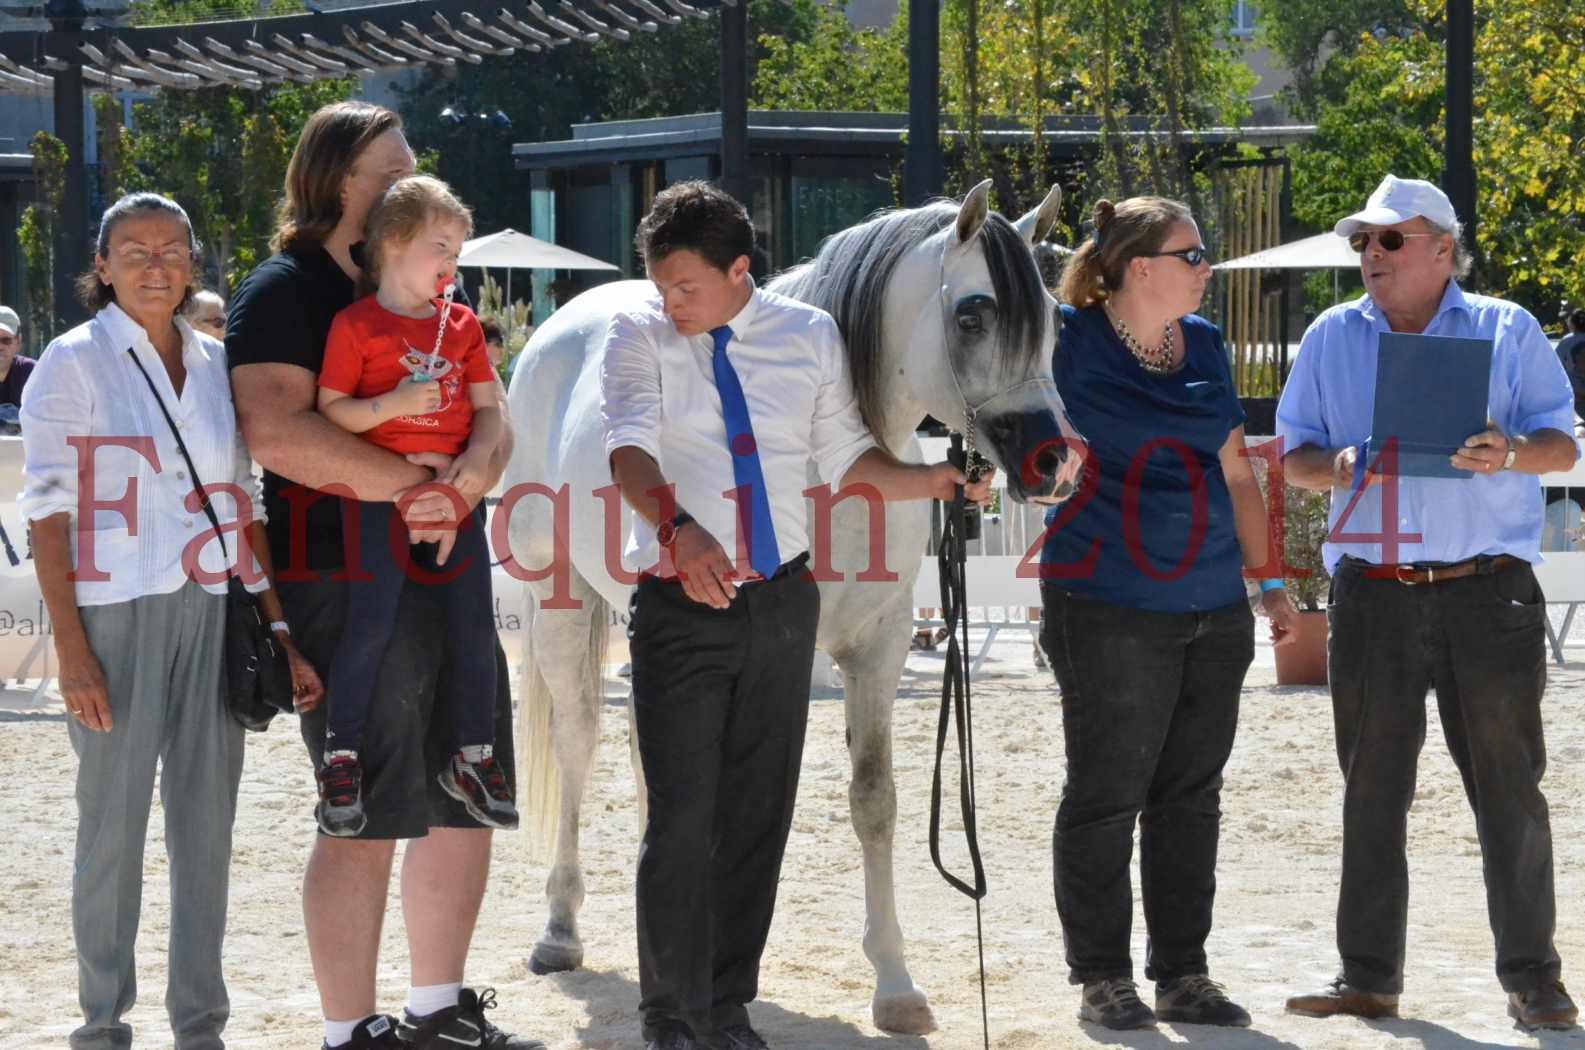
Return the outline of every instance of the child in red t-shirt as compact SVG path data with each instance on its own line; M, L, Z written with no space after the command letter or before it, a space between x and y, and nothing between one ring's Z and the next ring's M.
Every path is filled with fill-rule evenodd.
M331 325L319 380L318 408L328 419L388 450L403 454L440 453L453 459L437 478L471 503L482 499L489 482L490 464L505 437L497 384L478 320L468 308L452 303L450 293L460 248L472 228L471 212L437 179L419 175L397 181L371 212L366 230L364 282L377 290L338 313ZM391 636L404 582L413 566L415 577L441 589L449 630L434 642L450 648L438 701L449 706L454 733L453 754L438 780L483 825L514 828L519 820L504 773L493 757L496 688L495 629L489 558L481 513L460 521L453 552L445 566L436 565L434 544L411 544L394 504L346 501L343 513L355 540L348 558L348 617L330 668L325 751L319 774L318 824L327 835L356 836L366 824L362 803L363 765L358 758L378 669Z

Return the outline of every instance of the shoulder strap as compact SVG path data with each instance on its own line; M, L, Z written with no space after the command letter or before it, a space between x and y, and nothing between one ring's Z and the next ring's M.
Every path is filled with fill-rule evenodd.
M229 562L229 552L225 543L222 529L204 486L176 425L146 369L137 356L133 348L129 346L126 351L144 378L169 427L170 431L185 462L196 491L200 497L202 507L216 531L216 535L221 544L224 557Z

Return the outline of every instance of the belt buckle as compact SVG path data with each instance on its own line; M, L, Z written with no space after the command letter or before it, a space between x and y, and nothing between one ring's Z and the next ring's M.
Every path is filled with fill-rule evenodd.
M1401 584L1409 586L1414 586L1421 582L1414 578L1415 570L1412 566L1404 565L1396 565L1394 575L1396 580Z

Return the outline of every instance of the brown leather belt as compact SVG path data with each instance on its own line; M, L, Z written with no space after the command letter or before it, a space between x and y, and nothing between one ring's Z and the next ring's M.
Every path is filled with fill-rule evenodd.
M1479 556L1452 564L1423 566L1412 564L1370 564L1363 569L1367 575L1379 578L1386 577L1406 585L1437 584L1484 573L1491 573L1525 563L1524 559L1504 554L1491 557Z

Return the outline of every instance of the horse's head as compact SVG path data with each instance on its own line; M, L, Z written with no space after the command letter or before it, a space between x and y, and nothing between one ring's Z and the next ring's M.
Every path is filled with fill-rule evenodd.
M1072 494L1082 467L1081 439L1068 418L1052 377L1052 356L1061 325L1061 313L1041 278L1032 248L1054 224L1060 204L1060 190L1054 186L1040 206L1013 223L988 210L989 180L975 187L958 208L956 220L932 238L931 248L938 253L937 294L916 321L911 356L933 351L938 361L916 378L915 389L931 415L966 434L966 439L1005 473L1008 496L1020 502L1056 502Z

